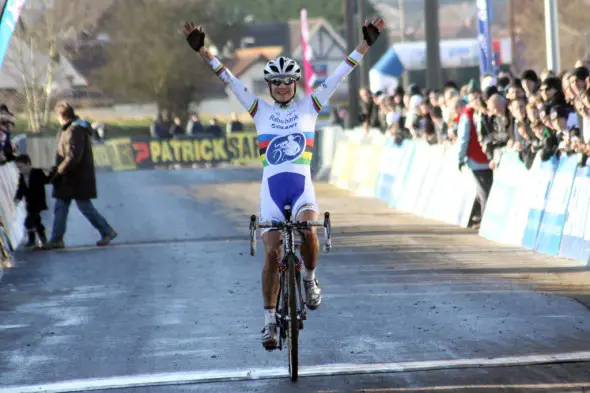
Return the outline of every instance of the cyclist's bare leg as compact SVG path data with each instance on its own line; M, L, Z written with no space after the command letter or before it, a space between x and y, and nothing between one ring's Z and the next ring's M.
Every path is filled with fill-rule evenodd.
M262 273L262 289L264 308L265 326L262 332L262 344L268 350L272 350L276 348L278 344L277 336L276 317L276 302L279 290L280 283L279 278L279 264L282 254L281 233L277 231L269 231L262 235L265 248L265 264Z
M306 295L306 301L307 307L311 310L318 308L321 303L321 289L315 275L315 269L317 265L319 250L319 240L316 233L315 228L311 228L302 232L305 234L305 240L301 247L301 253L304 260L305 270L303 275L303 279ZM318 221L319 215L315 210L304 210L298 214L297 221Z
M301 248L301 252L306 269L313 270L316 268L319 254L319 240L316 231L316 227L301 231L305 234L305 241ZM311 210L305 210L297 215L297 221L316 221L320 218L318 212Z
M276 307L276 302L279 290L279 263L282 256L282 243L281 245L282 234L278 231L268 231L262 235L265 249L265 264L262 273L262 287L263 301L265 309Z

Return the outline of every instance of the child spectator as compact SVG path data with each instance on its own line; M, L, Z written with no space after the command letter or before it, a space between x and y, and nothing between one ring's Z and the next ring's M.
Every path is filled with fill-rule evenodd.
M20 173L18 187L15 199L17 203L24 198L26 203L27 215L24 223L28 233L28 241L25 247L34 247L36 244L36 238L35 234L37 234L43 246L47 241L45 231L40 214L42 211L47 210L45 187L49 179L42 169L36 168L32 168L30 156L24 154L16 157L15 162Z

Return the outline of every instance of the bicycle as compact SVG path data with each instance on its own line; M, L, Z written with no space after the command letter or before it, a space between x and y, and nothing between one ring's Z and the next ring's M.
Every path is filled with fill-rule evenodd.
M258 223L256 215L251 215L250 226L250 239L251 257L256 255L256 229L261 228L269 228L281 230L283 237L282 243L283 249L283 257L279 264L280 289L277 297L276 310L277 325L279 329L278 340L278 349L282 351L283 347L283 341L287 340L289 363L289 373L292 381L297 381L299 361L298 356L298 342L299 330L303 330L303 321L307 319L306 304L301 289L301 271L303 267L302 259L295 254L300 248L301 243L294 239L297 231L304 243L305 235L301 230L316 227L324 227L324 236L325 240L323 250L327 254L331 249L331 228L329 211L324 214L324 221L311 221L295 222L291 221L291 206L285 205L285 222L264 222Z

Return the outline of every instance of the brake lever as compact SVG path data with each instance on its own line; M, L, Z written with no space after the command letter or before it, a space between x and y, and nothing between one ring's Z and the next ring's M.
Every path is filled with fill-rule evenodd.
M330 216L329 212L325 212L324 217L324 228L325 240L323 249L324 253L329 253L332 247L331 238L331 229Z
M256 253L256 231L257 227L256 216L252 214L250 221L250 255L255 257Z

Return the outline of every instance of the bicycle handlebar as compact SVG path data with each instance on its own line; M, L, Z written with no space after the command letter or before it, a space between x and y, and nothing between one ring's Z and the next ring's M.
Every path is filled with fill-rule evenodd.
M250 235L251 256L256 255L256 242L255 233L258 228L267 228L283 230L288 229L306 229L314 227L324 227L324 232L325 238L323 250L325 253L329 253L332 247L331 242L331 232L330 213L326 212L324 215L324 221L312 221L280 222L264 222L258 223L256 215L252 215L250 219Z
M278 222L265 222L257 223L257 228L265 228L282 229L290 227L294 229L304 229L314 227L324 227L325 223L321 221L298 221L290 223Z

